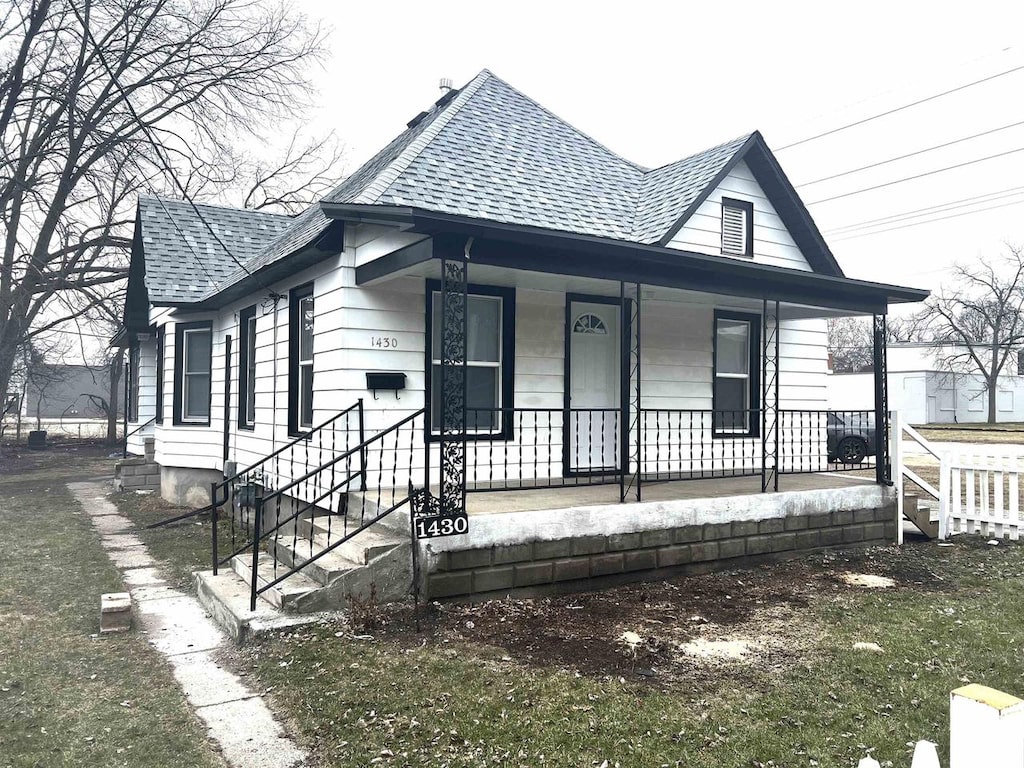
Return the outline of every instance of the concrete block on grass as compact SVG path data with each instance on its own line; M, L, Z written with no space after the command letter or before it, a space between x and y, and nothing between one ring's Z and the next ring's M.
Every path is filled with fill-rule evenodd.
M105 634L128 631L131 627L131 598L129 593L109 593L101 595L100 627L101 634Z

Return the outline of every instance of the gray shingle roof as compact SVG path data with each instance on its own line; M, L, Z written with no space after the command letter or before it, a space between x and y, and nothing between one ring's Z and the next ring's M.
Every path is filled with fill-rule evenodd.
M322 202L405 207L646 244L657 243L734 157L749 135L651 171L624 159L565 122L485 69L463 88L443 99L325 197ZM293 219L273 218L261 226L262 242L239 243L234 254L245 270L222 254L210 273L213 283L199 272L194 286L177 285L176 295L185 300L210 297L255 271L313 243L331 223L317 203ZM202 240L202 224L185 209L177 225ZM203 242L211 261L216 249Z
M181 200L140 196L138 203L138 225L145 255L147 291L152 302L176 302L197 300L228 278L238 268L232 256L243 263L257 255L267 242L291 227L293 218L277 214L192 203ZM231 249L230 255L223 246Z

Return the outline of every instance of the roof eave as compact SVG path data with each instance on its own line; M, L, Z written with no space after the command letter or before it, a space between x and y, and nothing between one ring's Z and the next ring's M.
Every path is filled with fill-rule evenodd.
M409 229L429 235L455 235L504 241L571 252L583 252L627 259L641 259L650 264L672 269L684 267L704 273L749 280L754 277L768 284L792 284L807 290L818 288L846 293L873 304L881 312L887 304L914 303L924 300L930 293L926 290L853 279L848 277L754 263L667 247L499 222L405 207L334 205L327 215L355 216L368 207L376 208L372 215L374 221L404 224Z

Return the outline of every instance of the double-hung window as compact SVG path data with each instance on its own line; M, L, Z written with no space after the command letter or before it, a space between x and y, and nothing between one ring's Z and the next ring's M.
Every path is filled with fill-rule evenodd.
M314 309L313 284L308 284L294 289L290 292L289 317L289 432L296 435L313 427L313 355Z
M722 253L727 255L749 257L753 257L753 204L748 201L744 201L727 198L722 198L721 204L722 208Z
M255 424L256 322L256 307L252 306L239 312L239 332L238 403L238 426L245 429L253 429Z
M511 437L512 423L512 363L514 352L514 290L482 286L470 286L467 307L466 366L466 427L470 437L507 439ZM428 289L429 337L429 382L431 434L440 435L444 411L442 374L443 368L443 325L441 292L437 283L433 281Z
M175 328L175 381L174 424L184 424L210 425L212 346L212 327L209 322L197 323L177 324Z
M755 436L758 432L758 369L760 335L759 318L755 315L721 312L716 312L714 320L713 399L713 435L718 436Z

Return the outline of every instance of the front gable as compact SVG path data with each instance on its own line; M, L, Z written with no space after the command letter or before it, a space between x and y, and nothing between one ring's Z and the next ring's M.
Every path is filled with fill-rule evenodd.
M809 271L813 269L760 184L745 161L741 161L732 167L666 244L670 248L749 261L756 263ZM751 256L733 256L723 252L723 199L752 203L753 213L753 252Z

